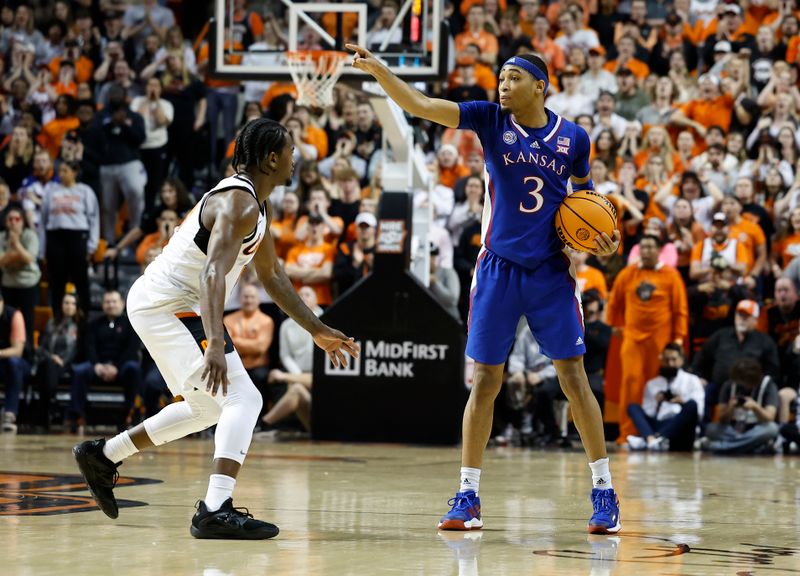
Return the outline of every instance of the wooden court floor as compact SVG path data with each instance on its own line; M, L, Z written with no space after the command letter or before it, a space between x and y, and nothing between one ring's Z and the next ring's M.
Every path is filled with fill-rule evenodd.
M93 506L76 473L70 450L75 438L0 435L0 575L221 576L246 575L454 575L463 576L530 575L715 575L748 576L800 574L800 457L719 458L701 455L615 454L611 462L615 486L621 495L623 531L616 537L589 537L584 530L590 512L588 471L582 454L495 448L488 453L481 491L485 530L471 533L437 533L435 525L455 487L460 455L457 449L394 446L255 442L237 485L235 504L279 525L282 533L274 540L258 542L197 541L188 535L194 501L204 496L212 447L211 440L184 440L133 457L123 465L116 495L125 507L114 522Z

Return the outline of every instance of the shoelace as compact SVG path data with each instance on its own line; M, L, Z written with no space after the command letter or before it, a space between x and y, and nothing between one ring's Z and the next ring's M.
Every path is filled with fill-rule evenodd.
M238 514L247 518L254 518L254 517L250 512L249 514L249 510L245 507L238 508L234 507L232 511Z
M110 488L112 489L115 488L120 476L118 469L120 464L114 465L112 464L114 470ZM106 471L101 469L106 468L105 465L99 464L93 466L96 471L99 467L103 473ZM101 477L102 479L102 474Z
M448 500L448 505L450 505L452 510L465 510L469 508L470 504L469 499L463 496L458 496Z

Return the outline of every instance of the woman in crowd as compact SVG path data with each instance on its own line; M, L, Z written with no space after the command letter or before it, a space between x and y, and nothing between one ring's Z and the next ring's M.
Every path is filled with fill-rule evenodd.
M38 300L38 285L41 275L37 260L39 252L39 239L35 231L28 227L22 208L12 207L5 213L5 231L0 233L0 271L2 271L2 288L5 301L8 305L20 310L24 317L26 330L26 345L30 348L32 341L34 308Z
M0 164L0 175L6 182L13 193L16 193L20 187L23 180L31 174L34 149L33 142L30 131L26 128L18 125L14 129L12 133L11 139L5 149L2 164Z
M619 166L619 158L617 152L617 144L612 132L608 129L603 129L598 133L594 143L594 148L592 158L601 159L612 173L616 172Z
M667 230L667 234L671 243L675 246L678 255L677 268L687 284L689 281L689 269L691 261L691 253L695 244L706 237L705 231L702 225L695 220L691 202L685 198L678 198L673 205L670 216L670 220Z
M39 345L36 350L33 370L40 399L42 420L48 429L50 421L50 405L57 388L59 380L69 371L81 348L80 341L83 317L78 305L77 296L72 293L68 293L63 296L60 308L56 309L54 317L49 320L39 340Z

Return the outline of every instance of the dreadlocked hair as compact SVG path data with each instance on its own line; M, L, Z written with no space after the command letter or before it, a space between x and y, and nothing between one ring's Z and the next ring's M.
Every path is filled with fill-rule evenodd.
M272 152L279 154L289 141L289 133L282 125L272 119L260 118L248 122L236 138L232 164L233 168L238 172L241 167L260 166L264 159Z

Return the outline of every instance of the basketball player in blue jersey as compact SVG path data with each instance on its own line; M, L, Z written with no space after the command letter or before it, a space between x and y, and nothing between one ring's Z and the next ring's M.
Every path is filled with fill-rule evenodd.
M612 486L600 408L592 394L583 365L584 335L580 297L570 262L554 228L554 217L571 181L573 190L593 190L589 172L590 141L584 130L543 107L548 85L547 65L536 55L514 56L504 63L499 76L499 105L487 102L456 103L428 97L403 82L364 48L347 45L355 53L353 66L373 76L393 101L410 114L450 127L475 130L483 147L486 165L486 193L482 241L471 289L467 355L475 360L474 384L464 413L461 485L437 527L444 530L469 530L483 528L478 492L483 454L491 432L494 400L501 389L504 365L514 340L518 320L524 315L543 352L552 359L562 388L572 408L574 420L589 459L593 482L591 497L593 513L588 525L589 533L606 534L620 531L619 502ZM618 230L612 239L604 233L594 239L597 255L614 253L620 241Z

